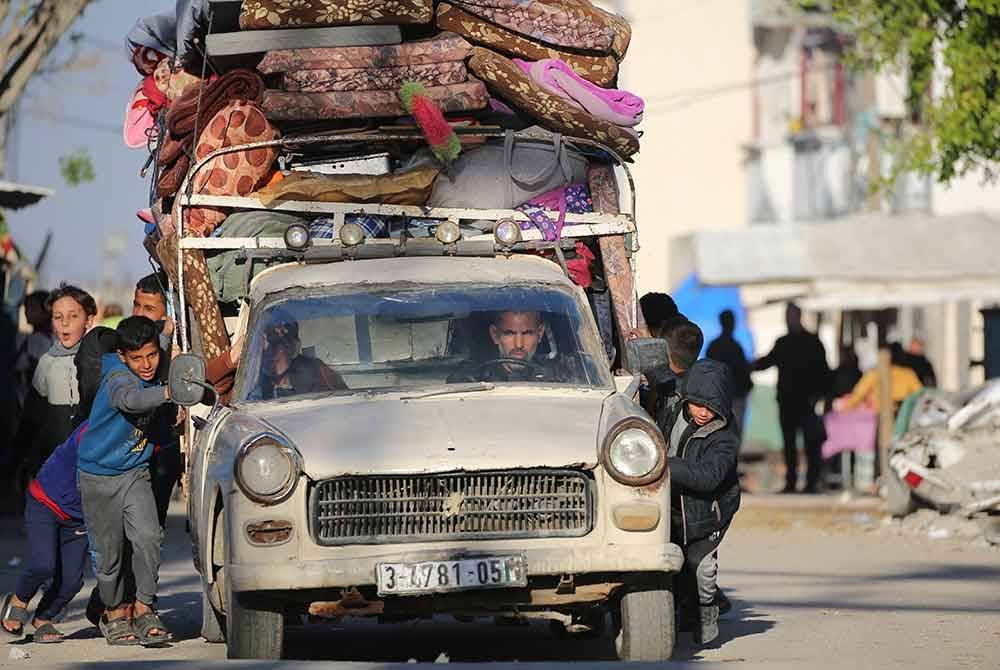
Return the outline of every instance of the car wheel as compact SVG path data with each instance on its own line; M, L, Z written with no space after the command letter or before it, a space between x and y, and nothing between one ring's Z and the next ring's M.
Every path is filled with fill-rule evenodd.
M917 507L912 491L908 485L900 479L896 471L890 467L886 469L885 485L887 510L892 517L904 517L915 511Z
M284 634L284 616L282 611L269 607L255 598L253 593L233 592L231 579L225 579L226 609L226 630L227 658L232 659L252 659L277 660L281 658ZM226 555L226 565L230 563Z
M617 654L620 660L632 662L638 661L653 662L669 660L673 652L676 633L675 628L674 595L668 587L667 589L626 593L621 600L619 617L620 627L615 641Z
M211 603L205 591L203 584L202 599L202 618L201 635L208 643L220 643L225 642L225 628L226 626L225 617L219 613Z

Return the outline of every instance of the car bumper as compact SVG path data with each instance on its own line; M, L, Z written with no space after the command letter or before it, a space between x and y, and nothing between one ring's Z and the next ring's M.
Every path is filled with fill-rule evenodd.
M627 583L630 574L645 575L652 573L676 573L682 567L683 555L679 545L668 543L649 546L640 544L567 547L561 546L530 548L514 543L478 543L474 551L465 546L448 549L420 550L398 547L373 547L367 555L315 560L292 560L279 564L270 564L264 570L260 564L231 564L227 566L227 574L235 591L288 590L343 588L375 584L376 564L383 562L414 562L494 555L525 554L529 578L562 575L614 574Z

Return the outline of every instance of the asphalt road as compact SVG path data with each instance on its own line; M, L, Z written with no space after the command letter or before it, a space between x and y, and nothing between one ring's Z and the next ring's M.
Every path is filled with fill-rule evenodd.
M1000 550L970 548L967 543L887 536L854 523L815 514L801 516L788 510L752 509L742 512L722 547L721 582L736 606L723 622L721 645L699 650L685 633L680 636L674 662L659 667L862 669L867 668L959 668L995 670L1000 664ZM278 663L240 662L247 668L296 667L299 660L324 661L309 668L386 668L410 662L489 665L491 669L505 667L510 662L534 662L545 668L559 668L565 660L571 668L615 667L612 640L557 640L542 622L523 627L496 626L491 620L464 624L447 619L381 627L367 622L290 629L285 652L291 660ZM82 616L85 596L94 582L90 578L61 625L70 638L59 646L0 638L0 667L49 668L59 664L75 668L205 668L225 658L224 646L204 643L198 636L200 611L198 579L192 568L182 517L170 517L162 577L161 614L180 641L165 649L109 648ZM0 527L0 588L9 591L18 571L8 563L24 549L23 540L9 523Z

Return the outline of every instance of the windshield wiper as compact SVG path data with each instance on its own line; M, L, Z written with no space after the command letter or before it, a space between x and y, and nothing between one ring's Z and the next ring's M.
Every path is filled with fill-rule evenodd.
M472 392L487 391L495 390L495 384L484 382L475 382L477 383L453 384L448 387L413 395L401 396L399 400L413 400L439 396Z

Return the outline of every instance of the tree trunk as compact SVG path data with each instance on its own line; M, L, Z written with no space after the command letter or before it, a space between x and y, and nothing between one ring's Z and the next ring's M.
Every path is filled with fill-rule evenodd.
M15 16L7 30L0 38L0 133L0 177L6 172L5 152L10 121L9 116L33 75L37 72L59 40L83 11L94 0L40 0L23 20ZM0 0L0 25L3 25L10 12L12 0Z

